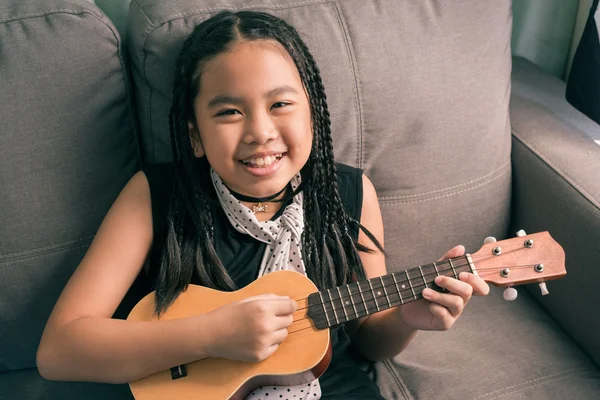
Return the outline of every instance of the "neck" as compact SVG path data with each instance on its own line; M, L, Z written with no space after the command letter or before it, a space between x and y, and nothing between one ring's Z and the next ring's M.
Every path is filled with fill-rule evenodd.
M227 187L230 192L237 200L250 203L281 201L276 198L279 197L283 197L282 195L290 185L289 182L285 187L278 192L272 195L264 197L256 197L244 195L236 192L231 189L232 188Z
M308 315L313 321L317 329L324 329L413 301L422 298L421 291L426 288L432 288L438 291L442 290L434 283L434 278L439 275L453 277L457 279L460 272L474 272L473 263L469 254L459 257L398 272L360 282L356 282L342 286L310 294L308 298Z

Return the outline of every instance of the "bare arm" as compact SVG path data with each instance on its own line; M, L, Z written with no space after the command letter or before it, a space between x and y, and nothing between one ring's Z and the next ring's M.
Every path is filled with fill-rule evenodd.
M287 335L287 328L297 307L296 301L268 294L228 304L206 314L169 321L139 322L111 319L116 309L140 272L149 252L153 240L151 202L148 183L144 174L140 172L131 179L112 206L87 253L61 294L47 323L37 353L37 365L42 376L51 380L94 381L112 383L126 383L178 365L185 364L207 357L222 357L247 361L260 361L270 356Z
M457 279L439 276L434 280L437 285L448 290L448 293L439 293L429 288L424 290L422 299L380 312L347 324L347 330L355 347L367 358L374 361L393 357L402 351L415 336L418 330L449 330L461 314L472 295L486 295L489 291L487 284L478 276L462 272ZM371 182L363 175L364 192L361 222L383 245L383 227L382 218L375 190ZM385 260L383 254L377 252L373 254L360 253L368 279L386 274ZM463 246L456 246L445 254L441 259L446 259L462 255L465 250ZM363 245L375 249L374 245L364 233L360 232L359 240Z
M392 357L402 351L415 336L416 330L404 325L393 308L352 321L346 324L346 329L355 348L368 359L375 361ZM361 224L367 228L378 240L383 247L384 244L384 231L381 213L375 189L369 179L363 174L363 201L361 219ZM359 253L364 266L367 279L373 278L387 274L384 255L378 251L372 254ZM360 230L358 240L362 244L374 250L377 248L364 233Z
M37 352L37 362L40 373L48 379L112 382L126 382L203 357L202 348L209 332L197 332L196 327L209 325L197 320L207 317L201 316L174 321L156 322L134 322L110 319L112 315L139 273L148 255L152 241L152 219L150 195L147 179L142 172L138 172L124 188L106 216L88 251L61 294L47 323Z

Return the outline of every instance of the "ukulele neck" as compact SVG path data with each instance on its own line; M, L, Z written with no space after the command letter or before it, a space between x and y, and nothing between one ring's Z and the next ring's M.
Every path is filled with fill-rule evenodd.
M328 328L381 311L417 300L422 298L422 289L431 288L438 291L442 290L433 281L439 275L452 277L458 279L458 275L462 272L474 273L475 269L471 256L467 254L462 256L394 273L360 282L356 282L334 288L312 293L308 298L308 315L313 321L317 329L323 329Z

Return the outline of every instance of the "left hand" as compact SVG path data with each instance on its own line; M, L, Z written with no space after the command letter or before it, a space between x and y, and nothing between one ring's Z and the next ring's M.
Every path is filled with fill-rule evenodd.
M445 276L439 276L435 278L435 283L439 286L448 290L448 293L441 293L428 288L424 289L422 293L424 298L419 300L408 303L397 308L402 321L407 327L417 330L447 330L451 328L462 313L472 295L488 295L489 287L485 281L478 276L470 273L461 272L458 279ZM461 256L465 251L464 246L459 245L446 252L439 261Z

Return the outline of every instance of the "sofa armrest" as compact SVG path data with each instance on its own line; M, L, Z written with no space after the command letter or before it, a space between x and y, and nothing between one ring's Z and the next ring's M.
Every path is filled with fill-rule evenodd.
M536 285L528 285L527 289L538 299L540 303L568 334L583 348L596 364L600 366L600 342L596 341L600 327L598 305L600 301L600 147L593 139L600 134L600 127L570 106L564 99L564 89L565 83L517 60L513 74L513 88L510 107L513 141L512 157L513 175L513 197L511 225L514 231L522 228L527 232L547 231L565 248L567 277L547 284L551 295L542 298ZM532 86L531 81L536 81L537 85Z

